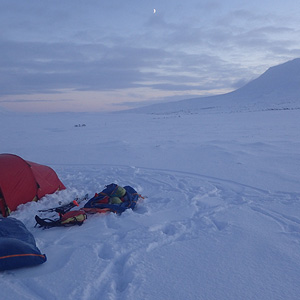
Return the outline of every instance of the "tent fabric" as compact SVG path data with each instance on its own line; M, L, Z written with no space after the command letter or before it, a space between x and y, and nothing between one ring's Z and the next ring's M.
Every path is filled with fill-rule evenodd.
M7 216L10 212L15 210L17 206L35 200L37 200L48 194L54 193L55 191L65 189L65 187L53 169L47 166L27 161L16 155L10 154L0 154L0 209L3 216Z
M47 194L51 194L59 190L65 189L65 187L59 179L57 175L52 168L32 162L27 161L31 168L33 175L35 179L38 184L38 192L37 194L38 200Z
M22 222L14 218L8 217L10 218L0 218L0 271L8 270L17 268L26 267L42 264L47 260L46 255L42 254L38 248L37 248L35 240L32 234L30 233Z

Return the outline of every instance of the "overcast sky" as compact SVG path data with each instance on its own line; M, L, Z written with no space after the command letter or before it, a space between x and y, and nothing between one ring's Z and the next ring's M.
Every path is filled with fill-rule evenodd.
M0 0L0 106L19 111L100 111L124 109L161 101L177 100L228 92L259 76L270 67L282 63L300 56L300 1L292 0L253 0L249 1L235 0L106 0Z

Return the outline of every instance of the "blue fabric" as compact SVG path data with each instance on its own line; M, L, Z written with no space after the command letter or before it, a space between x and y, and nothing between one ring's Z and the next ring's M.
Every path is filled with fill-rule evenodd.
M102 209L107 208L111 211L116 213L119 214L123 213L126 209L130 209L128 208L134 209L139 197L136 191L130 186L123 186L126 191L126 195L122 198L124 202L120 204L98 203L102 200L106 198L111 196L110 192L111 194L117 185L113 184L111 184L105 188L101 193L96 196L92 198L85 204L84 208L93 209Z
M44 263L47 259L45 255L41 253L39 249L37 248L35 240L32 234L30 233L22 222L16 219L8 217L9 218L1 218L0 221L0 271L24 267L32 266Z

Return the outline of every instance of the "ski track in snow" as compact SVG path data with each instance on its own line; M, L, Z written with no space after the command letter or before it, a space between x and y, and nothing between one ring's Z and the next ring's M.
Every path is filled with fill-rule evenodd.
M39 202L22 205L12 216L21 220L33 233L42 252L48 254L48 263L34 268L3 272L0 276L2 289L14 299L72 299L76 298L86 300L95 299L154 299L144 295L139 297L143 286L147 281L147 267L144 260L146 255L188 240L196 240L204 236L216 241L231 235L244 226L249 226L249 222L243 223L244 212L250 213L258 223L263 220L262 224L270 223L270 228L263 228L259 234L266 238L269 231L276 231L279 238L286 238L289 246L300 247L300 218L293 214L293 210L299 211L299 193L273 193L237 183L190 173L125 166L121 167L60 165L55 168L68 190L51 195ZM87 220L81 227L55 228L44 230L34 227L34 217L38 209L52 206L59 201L68 202L76 194L83 195L88 192L90 196L103 189L104 185L114 182L121 185L131 185L146 198L140 202L135 211L128 210L122 215L89 215ZM260 231L254 223L253 228L244 227L245 231L253 232ZM55 278L64 278L64 283L58 282Z

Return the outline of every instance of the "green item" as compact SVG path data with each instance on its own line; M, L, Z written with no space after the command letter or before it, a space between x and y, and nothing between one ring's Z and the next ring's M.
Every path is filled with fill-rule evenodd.
M110 200L110 204L121 204L122 202L120 198L118 197L111 197Z
M126 194L126 190L122 187L121 186L117 186L117 187L110 196L111 197L117 197L121 198L122 197Z

